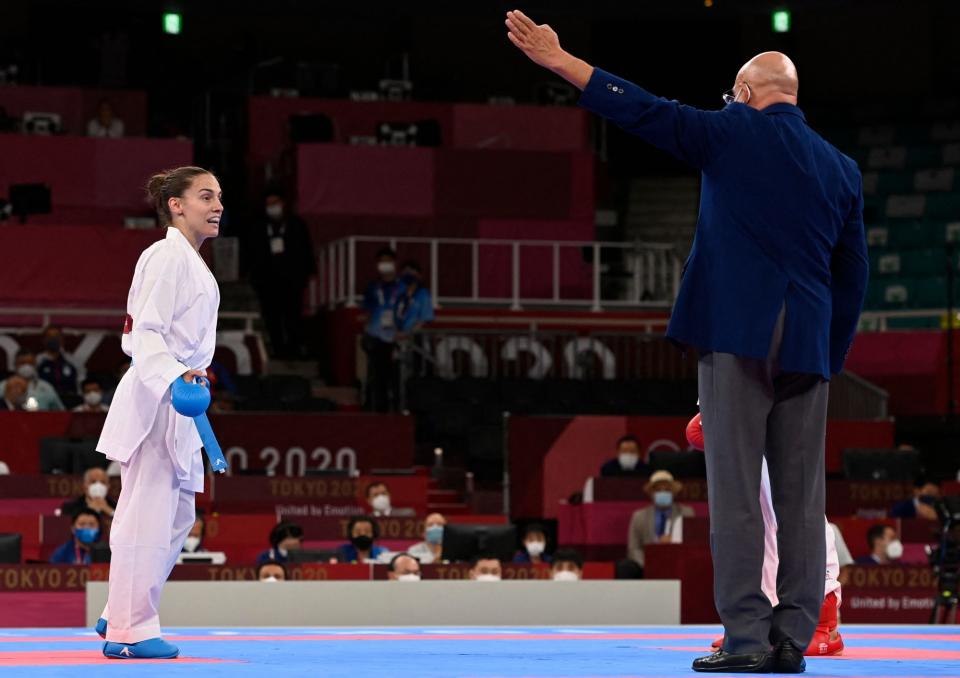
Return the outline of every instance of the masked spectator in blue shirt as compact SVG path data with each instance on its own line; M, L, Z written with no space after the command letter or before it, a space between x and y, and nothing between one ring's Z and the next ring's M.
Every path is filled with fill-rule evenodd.
M74 515L72 529L73 537L61 546L52 554L50 562L56 564L87 565L92 562L91 553L92 546L99 541L101 524L99 514L89 509L82 509Z
M387 412L394 408L398 392L396 356L398 323L396 314L398 303L405 290L404 286L397 276L396 254L391 248L382 248L376 255L378 278L369 284L364 295L364 307L368 314L368 318L362 343L362 347L367 355L366 409L379 412Z

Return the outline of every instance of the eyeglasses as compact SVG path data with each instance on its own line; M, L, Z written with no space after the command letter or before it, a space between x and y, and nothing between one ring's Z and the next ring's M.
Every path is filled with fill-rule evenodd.
M722 99L725 104L730 104L736 102L736 88L723 92ZM747 98L744 102L749 101L751 94L749 86L745 82L741 86L747 90Z

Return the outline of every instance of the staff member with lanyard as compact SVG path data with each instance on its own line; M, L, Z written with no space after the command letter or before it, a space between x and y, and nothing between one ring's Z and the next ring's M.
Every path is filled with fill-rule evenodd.
M396 308L399 300L404 291L404 285L396 276L396 254L391 248L382 248L376 254L378 279L369 284L364 296L364 307L369 314L362 345L367 357L366 409L378 412L388 412L391 408L391 401L397 397L397 378L394 359L396 350L397 327Z

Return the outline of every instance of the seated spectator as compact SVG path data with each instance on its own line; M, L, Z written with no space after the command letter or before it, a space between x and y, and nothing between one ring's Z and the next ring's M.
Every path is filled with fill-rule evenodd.
M37 356L37 368L39 377L52 385L62 399L65 395L75 396L77 392L77 370L65 357L62 347L62 332L58 326L48 326L43 332L43 343L45 350Z
M582 579L583 569L583 559L576 550L569 548L561 548L556 550L553 557L552 570L552 577L553 581L577 581Z
M282 564L288 561L290 551L298 550L302 547L303 537L303 528L294 523L287 521L282 521L273 528L269 536L271 547L258 556L256 562L258 566L267 561L275 561Z
M257 571L257 581L270 583L284 581L286 580L286 571L284 565L277 561L273 560L267 560L259 564Z
M61 507L61 513L65 515L73 515L82 510L94 511L106 519L112 518L116 507L116 502L107 496L110 488L108 475L104 469L98 468L90 468L84 473L83 480L84 494L72 500L63 503Z
M903 550L902 544L897 536L896 530L891 526L883 524L874 524L867 532L867 542L869 550L869 554L856 559L855 564L864 566L892 564L902 556Z
M47 382L39 378L36 363L36 356L32 351L21 349L15 355L15 367L16 375L23 378L27 383L26 401L24 403L24 409L34 411L64 411L64 406L55 389ZM4 388L6 382L0 382L0 393Z
M87 136L93 137L110 138L123 138L125 131L125 126L123 121L115 116L111 103L106 99L102 99L98 104L97 113L96 117L89 120L87 126Z
M531 564L550 563L552 559L545 552L547 542L545 530L542 525L535 523L531 523L525 529L523 535L523 550L518 551L514 556L513 562L519 564L527 563Z
M388 551L380 546L375 544L375 540L379 537L379 527L374 519L369 516L354 516L348 523L347 532L350 542L339 548L341 562L354 563L364 563L375 562Z
M913 518L920 518L928 520L939 520L935 506L941 495L939 485L936 483L919 477L915 482L915 487L913 491L913 498L901 501L894 505L890 513L891 517L912 519Z
M371 508L373 517L412 517L416 515L415 511L410 508L392 508L390 492L386 484L381 481L376 481L367 486L366 493L367 502Z
M408 553L399 553L391 559L389 566L388 579L395 581L402 581L413 582L421 580L421 573L420 564L417 559Z
M203 540L205 533L205 521L203 511L197 510L195 521L186 539L182 551L189 553L201 553L207 551L203 547Z
M0 399L0 410L5 411L24 411L27 401L28 381L18 375L14 374L3 381L3 388L0 392L2 399Z
M103 389L98 380L91 378L83 380L81 388L84 402L72 409L74 412L93 413L107 413L109 406L103 403Z
M641 451L639 439L632 435L625 435L616 442L617 457L609 460L603 464L600 470L600 475L604 477L627 476L649 477L650 471L649 466L641 460Z
M443 531L447 521L441 513L432 513L426 517L424 524L424 541L414 544L407 552L416 558L420 563L425 564L440 563L442 552Z
M469 576L471 580L478 581L500 581L502 578L502 568L500 560L496 556L483 554L475 557L471 562L471 567L469 571Z
M690 507L674 502L675 497L682 489L682 484L674 480L673 475L668 471L660 470L653 473L644 489L653 502L651 506L638 510L633 514L628 534L628 558L641 568L644 567L644 546L653 543L680 543L676 537L680 532L683 517L693 517L694 513Z
M54 564L87 565L92 563L91 549L93 545L99 541L101 529L101 523L99 514L92 510L82 509L73 516L72 531L73 535L71 539L62 545L52 554L50 562Z

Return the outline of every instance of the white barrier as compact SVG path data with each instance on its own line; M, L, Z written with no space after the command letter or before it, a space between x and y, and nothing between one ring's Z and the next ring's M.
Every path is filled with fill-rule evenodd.
M671 580L604 580L572 582L529 581L476 582L444 580L413 583L386 581L285 582L281 583L168 581L161 599L161 618L164 626L364 626L595 625L675 625L680 623L680 581ZM93 627L107 600L106 582L87 582L86 613L87 625Z

